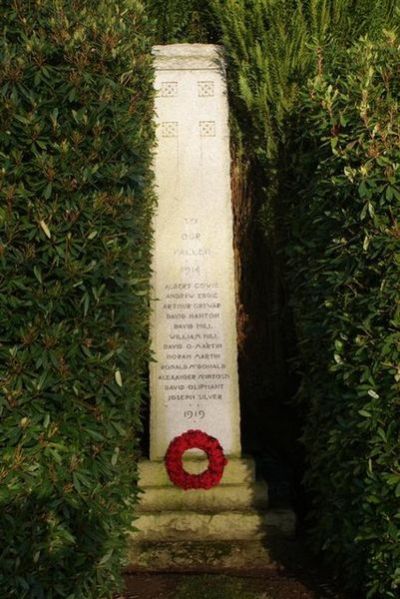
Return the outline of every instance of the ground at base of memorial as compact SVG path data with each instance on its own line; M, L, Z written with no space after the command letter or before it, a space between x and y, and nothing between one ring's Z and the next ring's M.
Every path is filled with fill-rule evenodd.
M340 586L334 584L329 576L304 549L305 545L304 540L297 538L270 566L262 569L224 569L211 571L206 569L190 572L177 570L169 572L157 572L131 571L126 574L126 594L117 599L362 599L364 595L347 595L340 591Z
M330 586L310 577L305 580L301 580L287 574L272 571L270 572L238 572L234 574L183 574L179 573L163 574L132 574L126 577L127 591L120 599L353 599L333 590Z

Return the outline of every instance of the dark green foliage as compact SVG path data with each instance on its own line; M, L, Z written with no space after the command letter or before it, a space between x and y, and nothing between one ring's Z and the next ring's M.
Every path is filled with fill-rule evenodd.
M395 0L210 0L222 33L222 39L227 52L232 99L247 157L255 161L264 173L264 224L266 232L271 238L276 238L282 215L281 209L286 177L285 169L292 137L295 132L288 122L297 111L301 103L299 94L309 77L324 65L335 60L338 50L349 45L362 34L381 30L383 25L388 26L393 21Z
M135 452L143 369L148 358L147 336L150 220L152 200L148 167L153 134L151 124L151 68L141 4L135 0L12 0L0 4L0 228L0 593L3 598L108 598L120 583L121 563L136 494Z
M155 43L164 44L168 44L180 42L193 43L207 43L216 39L217 34L216 32L217 24L214 20L209 4L209 0L144 0L143 2L152 21L153 36Z
M284 252L292 258L289 267L280 259L269 286L275 289L283 318L288 316L279 293L279 281L286 277L294 309L300 356L298 368L303 380L300 391L300 405L306 427L304 441L308 462L307 490L314 499L314 542L353 589L368 589L371 596L394 597L398 595L400 551L399 514L400 510L399 445L398 325L399 281L397 220L399 216L398 160L398 48L386 40L376 51L370 50L367 41L347 55L345 50L366 33L374 40L385 28L398 24L394 2L336 1L285 2L265 0L214 0L228 54L232 100L246 157L253 162L266 198L261 216L268 242L276 247L275 256ZM339 94L331 106L328 84L342 75ZM309 99L305 103L303 91L310 76L320 75ZM358 107L370 102L367 124ZM338 154L334 154L327 139L332 136ZM372 133L377 121L382 129ZM371 95L363 100L363 88ZM334 73L324 80L324 72ZM375 145L380 156L374 158Z
M296 225L291 251L295 306L304 377L300 397L307 414L304 437L309 463L307 483L313 497L314 539L338 572L344 572L353 589L367 590L369 597L398 597L400 586L400 204L400 81L398 75L400 48L396 35L387 33L381 42L360 41L332 70L315 78L310 85L309 95L304 97L302 142L307 151L308 165L298 160L298 180L304 190L296 207Z
M306 483L313 500L313 536L315 544L350 587L368 596L392 598L399 596L400 575L399 354L399 200L399 42L390 34L382 42L382 30L399 26L395 0L211 0L201 6L214 15L213 32L219 32L227 52L230 89L236 138L249 177L245 213L253 219L262 196L261 220L267 242L268 277L264 295L272 294L272 301L267 300L269 334L281 331L281 345L274 348L278 356L285 341L285 324L290 319L287 298L292 297L298 341L298 369L303 378L298 401L305 422L304 442L309 466ZM161 41L206 41L212 38L189 34L191 4L172 0L165 4L170 21L161 15ZM314 79L308 95L303 94L309 78ZM366 35L380 43L357 40ZM256 277L263 276L260 262Z
M291 165L299 123L297 116L301 108L301 92L309 77L336 58L336 53L353 42L362 33L381 30L382 24L392 22L395 4L392 0L210 0L227 54L230 97L236 143L243 164L245 200L236 211L242 212L246 230L237 231L242 257L241 305L248 319L246 347L240 356L240 375L244 422L255 421L264 439L264 451L277 453L290 465L297 512L301 519L307 508L306 499L300 485L304 467L303 448L296 443L305 417L304 411L295 405L288 407L290 397L294 395L300 372L290 367L297 354L296 340L290 303L291 287L287 282L286 248L290 247L291 216L295 216L297 200Z

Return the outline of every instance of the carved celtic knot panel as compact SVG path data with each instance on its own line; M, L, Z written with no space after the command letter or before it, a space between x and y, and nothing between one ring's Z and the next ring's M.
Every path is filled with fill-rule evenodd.
M178 94L178 83L173 81L169 81L167 82L163 82L161 83L161 87L159 93L160 96L165 97L176 97Z
M214 96L214 82L212 81L198 81L198 96L201 97L210 97Z
M200 136L203 137L215 137L216 135L216 126L215 121L200 121L199 124L200 132Z
M178 135L178 122L163 122L161 125L161 133L162 137L177 137Z

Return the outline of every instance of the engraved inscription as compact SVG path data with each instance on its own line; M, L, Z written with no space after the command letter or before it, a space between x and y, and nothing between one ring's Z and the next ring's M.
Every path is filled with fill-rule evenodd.
M163 344L162 351L159 356L159 380L163 386L167 403L183 402L183 417L195 423L206 417L206 406L210 407L223 400L227 393L231 378L224 360L225 352L224 340L221 334L220 324L222 307L219 295L219 284L200 280L190 282L166 284L163 293L162 309L169 326L167 342ZM201 238L195 229L181 234L181 240L197 240Z
M178 83L173 81L170 81L166 82L162 82L159 94L162 97L176 97L178 94Z
M177 137L178 135L178 122L163 122L161 125L161 133L162 137Z
M187 410L185 411L184 412L184 417L190 419L196 418L203 419L205 416L205 411L203 410L195 411L191 410Z
M201 97L210 97L214 96L214 82L212 81L199 81L198 84L198 96Z
M215 121L200 121L199 124L200 132L200 136L203 137L215 137L216 135L216 125Z
M211 248L204 245L204 236L197 217L186 217L182 218L182 227L177 241L179 246L170 249L175 257L183 260L180 267L181 282L172 281L165 284L161 305L165 320L168 324L168 335L159 355L159 372L158 379L163 387L165 400L169 406L176 405L182 406L182 417L194 424L208 417L209 410L219 404L227 396L231 378L225 362L226 350L222 334L221 323L222 308L219 283L203 280L200 264L213 254ZM206 122L205 134L212 133L215 122Z

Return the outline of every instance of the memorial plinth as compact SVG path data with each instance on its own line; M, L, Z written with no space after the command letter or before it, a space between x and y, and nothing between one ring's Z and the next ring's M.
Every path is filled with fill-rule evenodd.
M140 463L140 484L144 491L140 507L140 516L135 524L140 531L133 536L131 561L144 564L154 558L151 547L160 553L160 543L235 541L263 538L267 530L281 529L292 530L293 523L290 517L267 516L267 489L265 483L255 482L253 461L241 459L233 238L233 222L231 198L228 106L224 62L220 46L198 44L177 44L154 47L155 71L157 145L154 158L154 169L158 205L154 220L151 340L155 361L150 364L150 460ZM169 482L163 461L168 447L173 438L192 429L200 430L218 439L228 460L221 484L209 490L199 489L183 490ZM200 450L192 450L185 455L185 468L191 472L202 472L208 464Z

